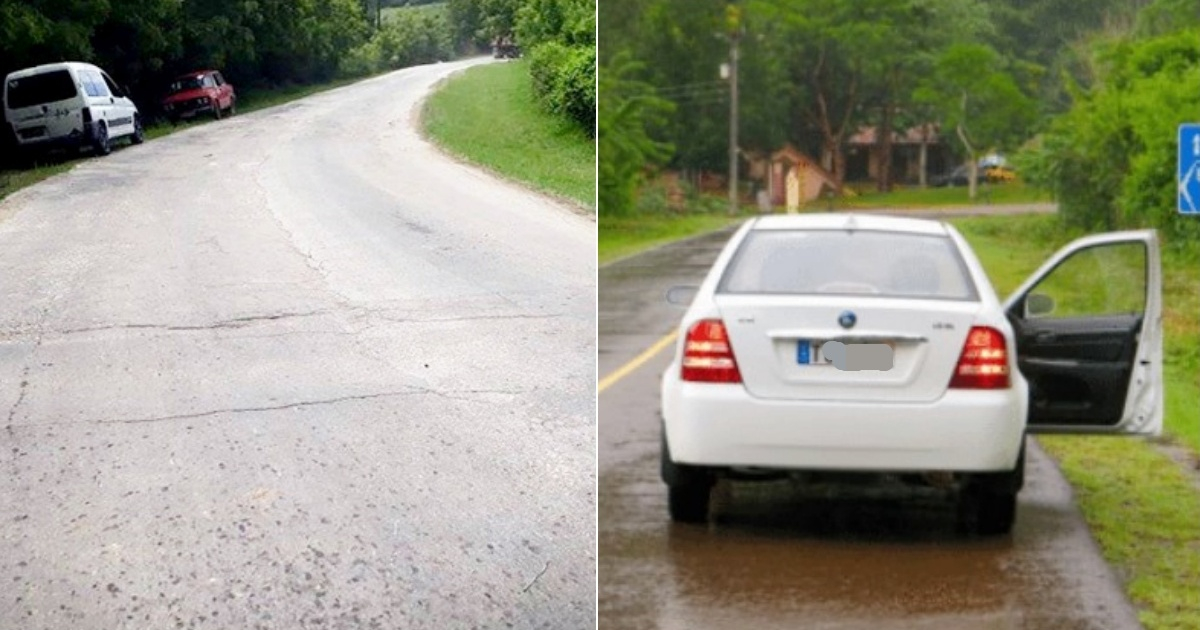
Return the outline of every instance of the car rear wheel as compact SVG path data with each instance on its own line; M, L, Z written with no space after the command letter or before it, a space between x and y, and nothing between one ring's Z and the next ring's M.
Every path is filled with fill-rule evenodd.
M222 112L219 101L213 99L211 103L212 107L213 117L216 121L222 118Z
M93 148L98 155L108 155L112 152L111 142L105 122L100 122L96 127L95 137L93 141Z
M661 439L661 477L668 486L668 505L671 518L674 522L689 523L702 523L708 520L711 491L713 485L713 477L706 469L677 464L672 459L665 435Z
M134 120L134 132L131 137L131 143L135 145L142 144L145 140L145 136L144 127L140 115L135 115Z
M712 484L704 483L687 483L668 486L669 512L673 521L683 523L705 523L708 518Z
M1010 533L1015 522L1017 498L1015 493L1002 492L998 493L988 492L981 492L976 498L976 508L977 530L979 534L987 536L996 536Z
M236 114L236 97L231 97L228 109L227 114L231 116Z

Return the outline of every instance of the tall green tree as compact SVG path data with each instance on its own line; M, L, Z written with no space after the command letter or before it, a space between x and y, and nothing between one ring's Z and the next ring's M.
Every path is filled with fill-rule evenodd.
M953 129L969 160L970 176L969 195L973 200L976 195L977 162L981 152L995 148L1014 147L1029 135L1036 117L1035 103L1018 88L1011 75L1006 73L1003 58L993 49L983 44L960 44L949 46L936 60L933 74L916 89L914 98L939 114L944 129Z
M599 206L602 216L622 216L632 212L637 188L648 169L668 158L671 152L671 146L654 139L653 129L663 124L673 108L670 102L658 97L651 86L636 78L639 73L639 65L627 52L617 54L606 63L599 75L598 162L598 184Z

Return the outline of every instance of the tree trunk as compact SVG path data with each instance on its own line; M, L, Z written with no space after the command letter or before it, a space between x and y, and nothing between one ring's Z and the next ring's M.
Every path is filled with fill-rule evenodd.
M973 148L967 138L963 125L961 123L955 128L960 139L967 151L968 161L968 181L969 199L975 200L977 192L977 175L978 165Z
M927 132L923 132L922 139L919 148L919 171L918 175L919 181L919 187L923 189L927 187L927 163L928 143Z
M889 192L892 187L891 167L892 163L892 111L891 105L885 102L881 122L877 131L877 143L879 147L879 170L877 188L879 192Z
M845 180L846 160L844 152L839 138L831 140L831 151L836 189L839 194L842 191Z
M976 182L977 178L978 164L973 146L972 146L966 133L965 124L967 105L967 94L964 93L961 100L962 117L956 127L956 132L966 151L969 161L968 180L969 199L973 200L976 198L977 190Z

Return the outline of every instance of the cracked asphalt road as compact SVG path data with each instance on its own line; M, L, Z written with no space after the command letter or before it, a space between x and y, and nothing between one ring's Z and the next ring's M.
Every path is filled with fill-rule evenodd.
M443 157L413 131L414 107L432 85L476 60L408 69L275 108L193 128L80 165L0 203L0 479L0 628L344 628L593 627L595 622L595 221Z

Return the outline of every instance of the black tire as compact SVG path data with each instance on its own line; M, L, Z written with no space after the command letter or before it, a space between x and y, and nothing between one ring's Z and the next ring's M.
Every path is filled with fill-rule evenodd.
M231 116L236 114L236 96L232 97L231 98L227 113L230 117Z
M134 132L131 137L131 144L136 145L142 144L145 140L145 133L143 124L140 115L135 115L134 120Z
M109 155L112 151L111 139L109 136L106 124L102 121L96 125L96 136L93 141L93 148L96 154L103 156Z
M672 520L681 523L705 523L708 519L712 486L708 483L688 483L668 486L668 494L669 512Z
M714 484L712 475L705 469L675 463L672 459L664 432L661 438L660 461L661 466L660 471L662 479L668 485L668 506L671 519L676 522L687 523L704 523L708 520L711 490Z
M976 499L976 508L977 530L980 535L989 536L996 536L1009 534L1014 524L1016 515L1017 497L1015 493L1002 493L980 492Z
M222 117L222 111L218 100L214 99L211 102L212 107L212 111L214 120L220 120Z

